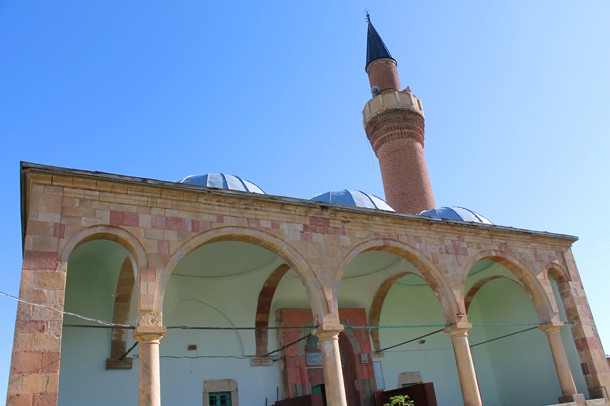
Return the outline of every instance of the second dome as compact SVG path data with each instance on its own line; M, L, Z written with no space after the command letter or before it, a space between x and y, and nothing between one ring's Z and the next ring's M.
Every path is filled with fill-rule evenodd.
M356 207L360 207L390 211L394 211L385 201L378 197L361 191L343 189L345 190L331 191L319 194L314 197L310 200L332 203Z

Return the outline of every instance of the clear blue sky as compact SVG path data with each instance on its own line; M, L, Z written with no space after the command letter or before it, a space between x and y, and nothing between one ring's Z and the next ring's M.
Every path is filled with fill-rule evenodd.
M423 101L426 114L426 154L437 205L461 205L479 212L497 224L580 236L573 249L606 352L610 352L610 323L608 289L610 266L610 98L610 3L604 0L580 2L557 0L494 2L480 0L448 1L276 1L252 2L48 1L0 0L0 175L4 183L0 207L5 217L1 241L3 257L0 291L17 294L21 265L19 160L166 180L177 180L186 175L225 171L254 181L270 194L307 198L330 189L352 188L383 196L378 164L362 129L361 109L370 96L364 68L366 32L364 9L370 10L375 25L398 63L401 78ZM0 399L4 399L10 360L16 304L0 296Z

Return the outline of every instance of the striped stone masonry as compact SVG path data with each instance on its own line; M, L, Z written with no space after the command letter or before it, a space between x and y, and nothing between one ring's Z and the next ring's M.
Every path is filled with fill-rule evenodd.
M49 308L63 310L67 265L71 254L80 244L102 238L114 241L128 249L137 268L138 314L161 314L166 282L175 265L192 250L208 243L226 240L255 243L277 254L305 283L316 324L338 322L338 293L342 275L353 258L365 251L384 251L400 256L414 265L438 296L447 324L455 325L467 322L464 315L467 301L474 293L466 285L466 277L476 261L487 260L503 264L531 297L541 323L559 322L559 315L549 276L556 280L569 321L574 322L572 330L588 388L592 396L606 396L610 383L610 372L570 249L575 237L488 225L441 221L404 214L326 205L311 201L200 188L173 183L31 165L23 169L26 186L24 192L26 226L20 297L41 306L19 303L7 403L11 405L57 404L62 326L62 314ZM268 281L260 297L256 317L258 327L264 328L268 320L269 297L288 268L278 268L276 275ZM129 276L120 277L115 306L115 321L124 319ZM115 359L124 348L124 337L117 332L109 346L109 357ZM262 355L266 348L265 337L257 334L257 354ZM379 306L390 285L378 291L373 304Z

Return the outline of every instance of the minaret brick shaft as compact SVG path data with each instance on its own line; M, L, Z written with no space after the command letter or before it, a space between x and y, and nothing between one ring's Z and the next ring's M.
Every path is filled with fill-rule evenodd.
M413 214L418 214L422 211L436 208L424 154L424 114L421 102L409 89L401 90L396 61L392 57L369 19L368 26L366 74L368 74L373 98L367 102L363 111L364 126L368 138L379 160L387 203L398 212Z

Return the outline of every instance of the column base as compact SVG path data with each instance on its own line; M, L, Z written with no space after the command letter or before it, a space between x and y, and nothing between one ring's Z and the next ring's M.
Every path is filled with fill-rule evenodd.
M610 395L608 392L607 388L604 386L599 386L601 387L589 388L589 392L591 399L605 399L607 403L608 401L610 404Z
M567 395L558 397L559 403L573 403L577 405L578 406L583 406L587 403L583 394L575 394L573 395Z

